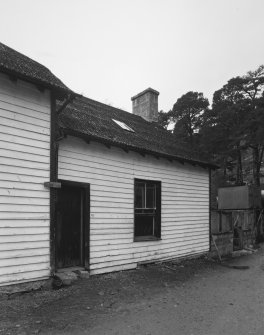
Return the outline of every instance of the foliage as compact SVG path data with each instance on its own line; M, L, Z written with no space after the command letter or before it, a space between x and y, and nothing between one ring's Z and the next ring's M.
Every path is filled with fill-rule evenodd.
M254 71L250 71L244 76L232 78L220 89L215 92L213 98L212 108L209 108L208 100L201 93L189 91L176 101L171 111L160 114L160 122L166 129L171 122L176 123L173 132L178 141L182 141L190 144L198 150L207 154L207 158L210 158L220 165L224 174L228 174L229 171L235 172L235 180L236 184L244 184L243 176L245 156L250 158L250 162L253 169L253 183L260 186L260 172L264 150L264 65L262 65Z
M208 107L209 105L208 99L204 98L203 93L194 92L190 91L183 95L176 101L170 114L170 118L171 117L175 123L174 134L181 138L183 140L193 145L195 143L194 139L199 131L201 121L200 120L201 116Z

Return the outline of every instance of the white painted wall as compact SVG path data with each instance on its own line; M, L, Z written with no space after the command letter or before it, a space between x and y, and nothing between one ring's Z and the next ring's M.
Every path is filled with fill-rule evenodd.
M6 76L0 73L0 285L10 284L47 278L50 274L49 233L49 190L44 188L43 183L49 181L50 163L50 96L48 91L40 92L35 86L22 81L13 82Z
M91 199L90 264L91 275L125 269L135 268L138 262L149 260L166 259L198 254L209 250L209 175L208 170L187 164L183 165L176 162L172 163L164 159L158 160L151 156L143 157L136 153L131 152L127 153L117 148L108 149L103 145L95 143L88 144L80 139L69 137L60 142L59 155L59 179L90 183ZM133 242L134 216L134 178L157 180L162 182L161 234L162 240L156 241Z

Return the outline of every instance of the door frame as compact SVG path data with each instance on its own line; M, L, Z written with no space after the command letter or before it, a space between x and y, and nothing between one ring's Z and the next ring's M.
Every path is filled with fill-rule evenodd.
M89 270L90 261L90 184L88 183L78 182L60 179L57 181L60 182L62 186L69 186L78 188L82 190L84 195L83 204L83 221L83 237L82 235L83 243L83 248L84 266L86 270ZM54 256L55 266L55 270L58 270L57 266L56 257L56 241L55 244L55 251ZM56 221L55 227L55 242L56 240L56 229L57 223ZM56 203L56 214L57 212L58 200ZM57 220L57 214L56 216L56 220Z

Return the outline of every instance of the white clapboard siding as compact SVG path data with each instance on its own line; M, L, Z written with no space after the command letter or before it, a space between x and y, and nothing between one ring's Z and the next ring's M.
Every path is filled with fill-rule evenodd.
M59 179L90 183L90 266L91 274L96 274L133 268L141 261L161 260L200 254L209 250L209 170L188 164L172 163L164 159L156 159L149 155L143 156L132 152L127 153L117 148L108 149L103 145L94 143L88 144L79 139L69 137L60 142L59 153ZM134 228L134 182L135 178L161 181L162 196L161 241L155 241L133 242Z
M22 81L13 82L6 76L0 73L0 208L0 285L5 285L47 278L50 274L49 227L49 190L44 188L44 182L49 180L50 170L50 95L48 91L40 92L35 86Z

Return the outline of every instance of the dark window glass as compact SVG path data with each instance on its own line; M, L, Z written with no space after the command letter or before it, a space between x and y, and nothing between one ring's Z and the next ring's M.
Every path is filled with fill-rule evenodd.
M135 187L135 204L136 208L145 208L145 184L143 183L137 183Z
M135 239L139 238L144 239L159 238L161 229L160 230L161 208L161 183L156 181L138 180L136 178L135 183Z
M156 208L156 186L154 185L147 185L146 188L146 208Z

